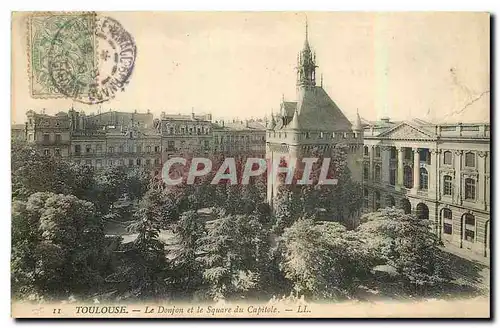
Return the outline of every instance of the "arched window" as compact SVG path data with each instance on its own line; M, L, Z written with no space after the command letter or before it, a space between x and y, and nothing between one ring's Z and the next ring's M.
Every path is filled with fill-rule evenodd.
M475 155L473 153L469 152L465 154L465 166L468 167L475 167Z
M426 169L424 168L420 168L420 189L425 190L429 189L428 188L428 173Z
M443 178L443 195L446 195L451 196L452 194L452 183L453 179L451 176L447 175L446 174Z
M443 155L443 164L450 165L452 164L452 152L450 151L445 151Z
M404 186L407 188L412 188L413 186L413 169L409 166L405 166L404 169Z
M466 178L465 181L465 199L470 200L475 200L476 196L476 182L474 179L470 178Z
M369 178L369 164L367 163L366 162L363 166L363 176L364 180L368 180Z
M368 146L364 146L364 156L369 156L369 150Z
M444 208L442 213L443 221L443 233L451 235L453 230L452 221L452 212L450 209L446 208Z
M474 242L475 236L475 219L474 215L468 213L464 215L465 219L464 239L470 242Z
M375 169L374 172L374 180L378 182L381 180L381 167L378 165L376 165L374 169Z
M381 156L380 148L381 147L377 146L375 148L375 156L376 158L380 158Z

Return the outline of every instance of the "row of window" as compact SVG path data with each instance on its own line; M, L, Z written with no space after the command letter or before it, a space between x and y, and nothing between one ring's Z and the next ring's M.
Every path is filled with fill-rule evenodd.
M144 151L141 145L135 146L131 145L126 148L123 146L116 147L112 146L108 147L108 152L114 154L115 150L119 153L123 153L125 149L130 153L135 153L133 152L140 153ZM149 153L153 152L158 153L162 150L160 146L147 146L144 148L145 152ZM78 154L82 153L82 145L74 145L74 153ZM92 153L93 151L92 145L88 144L89 145L85 145L85 153ZM103 147L99 144L95 146L95 153L101 153Z
M166 127L166 130L168 134L188 134L192 135L194 134L198 135L209 134L211 130L207 127L202 127L204 126L200 127L195 127L197 128L191 127L181 127L177 129L173 127Z
M332 139L339 138L346 139L350 137L353 138L357 138L357 134L355 133L343 132L327 132L329 133L324 132L320 132L316 134L316 135L318 139ZM284 132L283 131L283 135L281 132L275 133L277 132L268 132L268 137L274 136L272 137L276 138L277 134L279 138L283 137L286 138L288 133ZM312 135L311 132L308 132L308 131L301 134L306 138L304 139L310 139Z
M247 135L235 136L230 135L225 137L221 135L219 140L219 136L215 136L214 141L215 144L227 142L236 142L243 141L248 143L251 141L260 141L265 142L265 136L251 136Z
M143 159L138 158L136 159L128 159L128 165L129 167L136 166L140 166L144 165L147 166L151 166L154 164L155 166L160 164L160 159L147 159L143 160ZM110 166L116 165L119 166L124 166L126 161L122 159L118 160L113 160L111 159L107 161L107 165ZM92 160L87 160L83 161L77 160L74 162L77 164L84 164L90 166L92 166ZM95 160L95 166L98 168L102 167L103 163L104 162L100 159L96 159L98 160Z
M464 154L465 158L464 164L466 166L464 167L468 167L472 168L476 167L476 156L473 152L468 152ZM445 151L443 154L443 164L448 165L452 165L453 163L453 156L451 151Z
M464 156L465 158L464 163L466 167L470 167L472 168L476 166L476 159L475 154L471 152L467 152ZM452 151L443 151L443 165L452 165L453 161L453 156ZM420 162L425 162L431 165L430 158L428 149L420 149ZM412 149L410 148L404 148L404 159L410 160L413 158ZM381 151L379 146L375 146L374 149L375 155L374 153L375 158L381 158ZM396 159L397 151L395 147L391 147L391 159ZM364 145L364 156L369 156L369 147Z
M467 200L476 200L476 180L472 178L466 178L464 181L464 198ZM409 166L404 166L404 179L403 183L404 187L409 189L413 188L414 182L413 180L414 176L413 168ZM445 175L443 178L442 191L443 195L450 196L452 195L453 187L453 178L449 175ZM429 176L428 171L424 168L420 168L420 182L419 189L424 190L428 190L429 182ZM378 165L374 165L374 181L381 182L381 167ZM396 168L390 168L389 175L389 182L392 186L396 184ZM369 167L366 163L363 168L363 176L365 180L369 180Z

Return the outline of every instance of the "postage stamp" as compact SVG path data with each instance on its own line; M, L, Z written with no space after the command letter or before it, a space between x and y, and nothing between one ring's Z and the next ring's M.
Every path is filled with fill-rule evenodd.
M133 38L115 19L85 12L79 13L34 14L29 21L29 72L31 84L31 97L36 98L70 98L76 101L89 104L95 104L104 102L115 97L117 91L124 91L124 87L128 82L134 67L136 52L136 47Z

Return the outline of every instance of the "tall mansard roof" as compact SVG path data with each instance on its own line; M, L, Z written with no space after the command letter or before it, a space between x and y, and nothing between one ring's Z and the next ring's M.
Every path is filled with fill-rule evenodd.
M300 126L301 131L302 130L341 131L348 131L352 129L352 124L333 100L329 96L321 86L317 86L310 88L301 88L299 92L299 98L296 106L296 111L293 120L297 120L296 125Z

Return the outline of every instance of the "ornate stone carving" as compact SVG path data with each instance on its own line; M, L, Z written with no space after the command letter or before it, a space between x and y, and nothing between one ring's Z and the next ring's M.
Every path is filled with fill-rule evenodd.
M455 150L454 153L456 156L461 156L463 154L463 150Z
M477 153L479 157L486 157L488 154L488 152L484 151L478 151Z
M391 131L388 131L388 133L383 135L384 138L394 139L411 140L425 140L432 139L434 138L430 135L426 134L408 125L404 124Z

